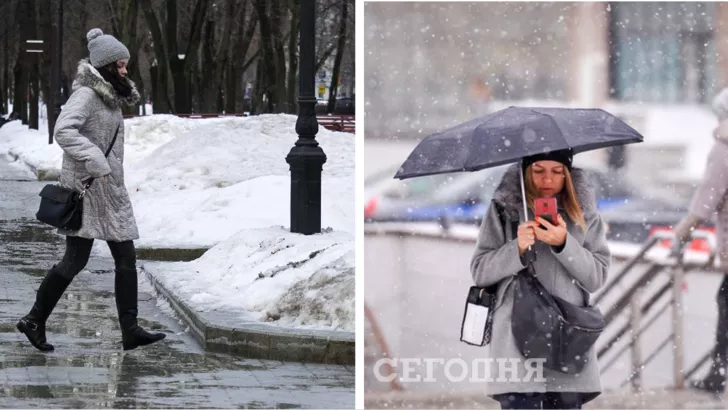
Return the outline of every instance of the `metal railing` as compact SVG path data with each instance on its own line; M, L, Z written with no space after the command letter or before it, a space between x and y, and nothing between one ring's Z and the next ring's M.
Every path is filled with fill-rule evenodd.
M667 232L657 232L647 241L636 255L625 264L615 277L593 300L594 305L602 301L609 295L613 295L618 286L639 263L647 263L647 267L619 297L616 302L603 312L608 328L628 308L629 318L609 340L601 346L597 354L600 360L606 356L629 331L630 341L620 348L612 358L601 367L602 374L609 370L629 349L631 369L629 376L621 385L631 384L633 389L638 390L642 387L642 370L664 349L672 343L674 388L682 390L686 378L690 377L710 358L710 350L685 372L683 305L683 282L686 274L698 270L711 270L715 259L716 244L715 235L709 232L696 231L691 234L690 242L699 239L707 241L709 248L709 257L705 263L684 263L682 253L675 259L675 263L662 263L646 260L647 253L663 240L674 240L674 234ZM640 338L652 325L668 311L672 313L673 331L663 340L644 359ZM650 294L644 302L643 298L648 294L648 286L662 273L667 273L669 281ZM671 290L671 297L659 306L657 302Z

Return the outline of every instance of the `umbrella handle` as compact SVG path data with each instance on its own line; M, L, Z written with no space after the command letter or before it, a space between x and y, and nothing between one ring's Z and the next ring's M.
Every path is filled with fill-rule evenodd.
M524 175L523 160L521 160L520 179L522 198L523 202L524 216L524 222L528 220L527 204L525 186L524 179L525 179Z
M523 159L521 160L520 175L520 179L522 198L523 202L524 216L524 222L528 220L527 203L526 197L525 184L524 180L525 178L524 174ZM531 251L533 247L529 246L529 251Z

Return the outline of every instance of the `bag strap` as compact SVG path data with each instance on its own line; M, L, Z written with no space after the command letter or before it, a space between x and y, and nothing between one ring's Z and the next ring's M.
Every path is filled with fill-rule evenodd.
M516 238L517 237L518 222L513 220L509 216L505 210L500 204L493 200L491 202L496 209L504 231L504 236L507 242ZM533 262L535 258L529 256L527 259L527 268L533 279L536 280L536 274ZM576 286L581 290L584 297L585 306L590 306L590 296L588 292L579 286ZM506 225L510 223L510 230L507 229Z
M110 145L109 146L105 153L105 158L107 158L111 151L114 145L117 138L121 123L120 121L115 132L115 133ZM86 183L84 189L81 193L81 198L84 196L85 192L91 185L95 178L90 178Z

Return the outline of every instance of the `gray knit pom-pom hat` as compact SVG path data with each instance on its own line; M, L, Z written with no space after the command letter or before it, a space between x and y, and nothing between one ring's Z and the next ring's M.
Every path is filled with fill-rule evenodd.
M130 58L130 54L128 50L122 43L112 36L103 34L102 30L95 28L87 32L88 47L91 65L98 68L125 58Z

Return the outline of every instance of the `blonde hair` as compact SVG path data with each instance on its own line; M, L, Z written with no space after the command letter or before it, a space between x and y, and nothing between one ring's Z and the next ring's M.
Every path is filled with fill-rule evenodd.
M564 186L561 192L561 197L563 200L563 207L570 219L575 222L581 227L583 231L586 231L586 223L583 216L583 212L579 202L570 172L567 167L564 167ZM539 196L537 189L533 181L531 173L531 166L529 166L525 173L525 183L527 204L530 209L535 212L534 199Z

